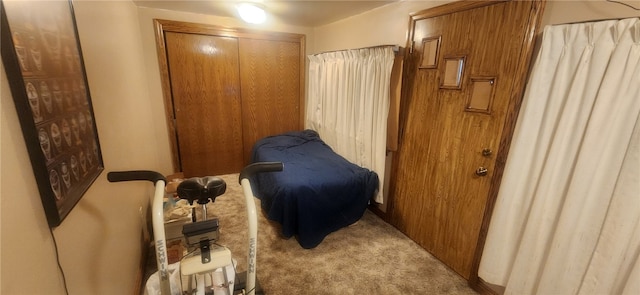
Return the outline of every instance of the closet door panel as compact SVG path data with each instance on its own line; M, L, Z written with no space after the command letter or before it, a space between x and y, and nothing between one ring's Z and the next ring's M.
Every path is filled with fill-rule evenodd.
M239 55L242 104L242 117L244 152L244 162L249 164L251 157L251 151L256 141L264 137L288 131L301 129L300 119L301 97L301 66L301 42L244 38L239 40Z
M238 42L237 38L183 33L166 32L165 38L170 75L170 79L181 168L186 177L224 174L239 172L242 168L242 111L239 91Z

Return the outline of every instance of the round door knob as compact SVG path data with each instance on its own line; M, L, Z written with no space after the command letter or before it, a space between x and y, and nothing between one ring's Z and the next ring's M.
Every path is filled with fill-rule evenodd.
M475 174L478 176L486 176L488 172L488 169L484 167L478 167L480 168L476 169Z

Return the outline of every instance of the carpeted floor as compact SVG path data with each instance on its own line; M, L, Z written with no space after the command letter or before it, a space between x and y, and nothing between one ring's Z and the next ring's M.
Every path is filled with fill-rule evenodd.
M326 295L342 294L478 294L469 288L466 281L440 262L410 239L369 211L356 223L331 234L318 246L312 249L303 249L294 238L286 239L280 235L280 228L278 224L267 220L260 207L260 201L255 199L258 210L258 239L257 266L258 280L267 295L294 294ZM246 209L237 174L220 176L227 182L227 192L208 205L208 216L220 218L220 237L219 244L227 246L238 263L238 271L246 271L247 231Z

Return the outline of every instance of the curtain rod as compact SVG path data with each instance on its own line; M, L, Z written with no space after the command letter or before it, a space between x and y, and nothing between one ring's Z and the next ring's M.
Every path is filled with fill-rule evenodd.
M362 48L346 49L336 50L320 52L321 53L312 54L313 56L318 55L326 53L338 52L340 51L355 50L366 49L375 48L392 47L393 51L397 54L400 50L400 46L398 45L376 45L378 46L360 47Z
M639 17L635 17L631 16L633 17L612 18L595 19L591 20L586 20L573 22L563 23L554 24L551 26L562 25L583 24L605 21L620 21L626 19L634 18L638 18Z
M606 0L606 2L608 2L622 5L630 8L637 11L640 11L640 7L635 7L630 4L625 3L620 1L612 0Z

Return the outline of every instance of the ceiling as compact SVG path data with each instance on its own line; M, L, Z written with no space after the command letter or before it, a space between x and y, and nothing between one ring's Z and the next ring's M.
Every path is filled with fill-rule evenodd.
M401 0L381 1L347 1L325 0L318 1L296 0L260 0L262 1L250 0L245 1L239 0L212 0L208 1L198 0L179 0L175 1L155 0L134 0L133 2L139 7L145 7L187 12L227 17L238 17L235 9L235 5L241 2L256 2L263 6L268 16L278 20L283 23L290 25L309 27L314 27L324 25L342 19L388 4Z

